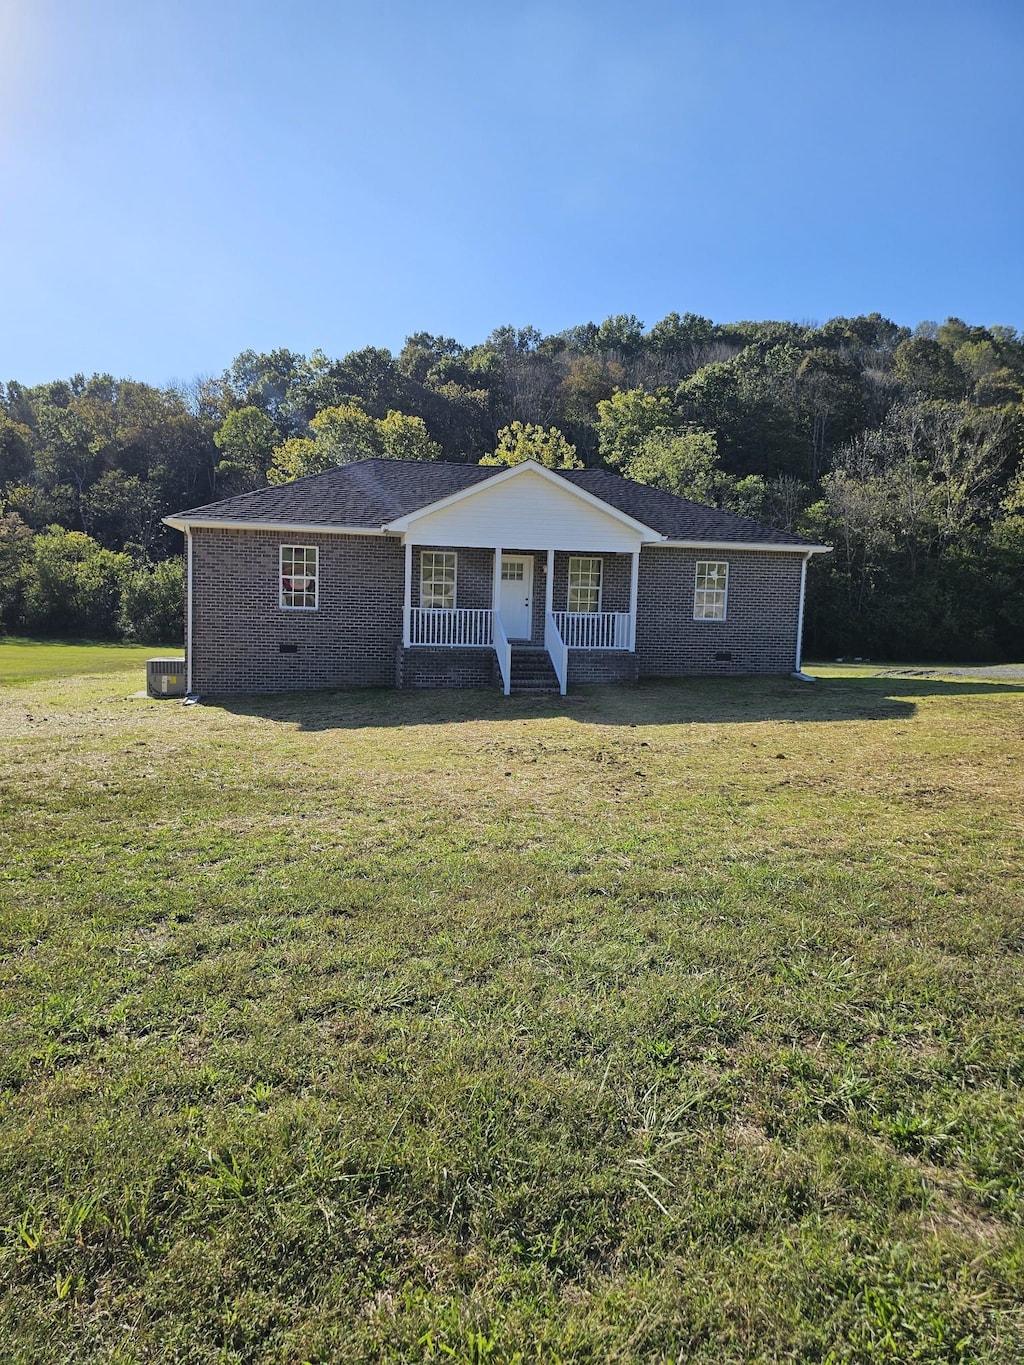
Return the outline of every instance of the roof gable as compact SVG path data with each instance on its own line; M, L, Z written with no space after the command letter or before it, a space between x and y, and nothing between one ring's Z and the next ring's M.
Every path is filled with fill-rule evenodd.
M580 546L611 549L663 538L660 533L586 489L569 483L535 461L529 460L505 469L495 469L492 478L466 487L389 523L385 529L416 534L418 540L426 536L438 543L483 544L514 544L519 548L546 548L551 542L551 531L557 527L562 548L578 548L566 540L581 537Z

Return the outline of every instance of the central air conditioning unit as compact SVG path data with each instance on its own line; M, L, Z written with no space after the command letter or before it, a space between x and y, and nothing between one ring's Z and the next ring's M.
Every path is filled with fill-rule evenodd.
M156 658L147 660L147 691L149 696L157 698L164 697L182 697L186 695L186 662L184 658L174 659Z

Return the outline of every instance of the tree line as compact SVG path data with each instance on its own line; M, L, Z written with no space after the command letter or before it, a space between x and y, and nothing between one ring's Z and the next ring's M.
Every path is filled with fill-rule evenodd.
M976 327L954 318L909 329L876 314L812 325L773 321L718 324L698 315L673 313L649 328L630 314L545 335L533 328L500 327L479 344L416 332L397 354L370 346L334 360L323 353L243 352L224 374L164 388L98 374L38 385L0 384L0 627L9 631L168 640L181 637L181 540L160 523L165 514L366 457L508 463L531 457L553 467L594 465L833 544L835 552L811 561L806 632L807 654L997 661L1024 655L1024 340L1012 327Z

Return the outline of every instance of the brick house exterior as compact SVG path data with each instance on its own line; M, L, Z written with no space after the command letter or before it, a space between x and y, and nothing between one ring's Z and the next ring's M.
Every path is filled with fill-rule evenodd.
M186 652L189 693L218 694L361 686L464 687L562 691L571 685L699 674L789 674L799 671L806 561L826 546L596 470L552 472L530 462L511 469L371 459L167 517L187 538Z

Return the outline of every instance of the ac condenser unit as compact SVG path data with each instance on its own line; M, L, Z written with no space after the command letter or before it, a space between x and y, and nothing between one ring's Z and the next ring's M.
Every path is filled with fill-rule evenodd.
M152 697L183 697L186 693L185 659L156 658L147 660L147 692Z

